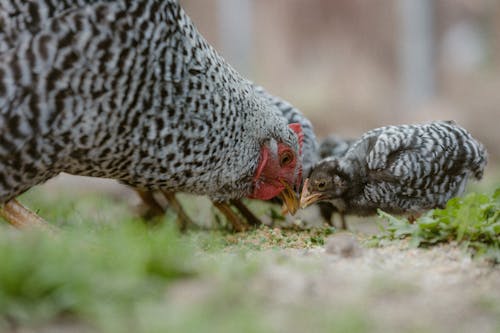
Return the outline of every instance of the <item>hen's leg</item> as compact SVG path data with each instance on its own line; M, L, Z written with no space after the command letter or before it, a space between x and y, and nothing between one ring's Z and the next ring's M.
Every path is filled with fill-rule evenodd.
M255 216L251 210L239 199L235 200L231 200L230 203L238 209L238 210L249 223L249 224L253 226L257 226L262 224L261 220Z
M232 225L234 229L234 231L239 232L244 231L245 229L245 224L243 220L234 212L228 203L224 202L213 202L214 206L222 212L226 217Z
M154 192L148 191L136 190L136 192L140 197L146 207L146 209L144 213L142 213L142 217L148 220L149 220L155 217L161 216L165 214L165 208L160 205L155 199L153 193Z
M194 225L193 221L191 219L186 213L179 202L176 198L174 193L162 190L161 192L167 201L169 205L176 213L178 217L178 224L181 231L185 231L188 225Z
M48 229L53 229L47 222L37 215L25 207L14 198L6 203L0 209L0 216L4 218L10 224L17 228L34 227L40 227Z

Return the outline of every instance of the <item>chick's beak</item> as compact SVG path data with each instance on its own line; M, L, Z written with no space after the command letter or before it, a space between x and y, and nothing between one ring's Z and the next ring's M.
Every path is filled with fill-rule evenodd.
M279 197L283 200L285 208L287 209L283 211L287 211L291 213L291 215L294 215L299 208L299 203L300 205L299 199L297 194L291 187L288 183L282 180L281 182L285 188L284 189L279 195Z
M300 199L300 208L305 208L308 206L321 199L322 195L321 193L311 193L309 190L309 179L306 179L304 183Z

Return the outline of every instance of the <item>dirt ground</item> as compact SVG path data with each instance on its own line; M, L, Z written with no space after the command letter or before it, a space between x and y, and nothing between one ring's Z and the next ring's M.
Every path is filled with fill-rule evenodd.
M378 248L366 248L360 245L353 233L341 233L330 236L325 245L304 249L274 249L252 252L249 256L257 256L261 269L246 282L249 294L260 299L259 305L277 326L289 332L303 332L308 330L308 319L312 312L317 312L324 316L331 316L336 320L347 317L352 321L364 323L358 331L383 332L500 332L500 268L480 260L473 260L456 246L450 245L439 246L428 249L408 249L405 243ZM188 283L181 283L168 294L174 304L195 304L207 298L211 290L221 290L216 281L196 281ZM305 323L294 319L289 311L297 306L301 308ZM347 323L348 331L357 325Z
M428 250L417 249L403 250L396 246L383 248L371 249L361 249L361 254L355 258L326 253L325 248L316 248L309 250L287 250L277 254L281 263L271 262L251 284L267 297L269 308L289 303L313 304L327 308L333 313L347 309L354 309L361 311L376 331L471 332L498 332L500 328L500 269L472 261L459 250L449 246L435 248ZM316 267L311 271L304 271L298 263L306 263Z

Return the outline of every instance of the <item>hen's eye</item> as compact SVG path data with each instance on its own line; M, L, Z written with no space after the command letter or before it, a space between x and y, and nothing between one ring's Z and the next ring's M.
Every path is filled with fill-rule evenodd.
M293 160L293 155L289 152L284 152L280 157L280 166L282 167L290 164Z

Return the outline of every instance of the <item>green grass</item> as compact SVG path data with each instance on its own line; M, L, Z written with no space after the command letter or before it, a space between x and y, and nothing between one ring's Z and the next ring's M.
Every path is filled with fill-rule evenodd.
M105 196L64 193L52 197L36 189L20 199L61 230L53 234L38 230L18 231L0 222L0 332L14 331L19 327L29 327L36 331L44 327L52 328L71 323L77 331L108 332L277 332L268 316L269 310L262 306L265 302L249 290L247 284L260 270L267 260L265 255L260 255L259 250L292 247L311 247L321 242L330 231L311 231L300 234L293 230L283 231L264 227L245 234L236 235L225 231L203 232L191 231L182 236L175 229L174 217L167 214L162 226L149 228L139 219L133 217L130 208ZM209 280L209 294L182 305L173 295L184 284L202 285ZM331 316L324 313L324 323L317 317L309 319L322 325L333 326ZM343 327L353 321L353 326L357 328L357 317L339 320Z
M382 227L383 233L372 238L376 245L386 240L410 239L410 246L419 247L430 246L441 243L455 242L476 256L483 256L495 262L500 264L500 187L491 195L476 193L470 193L462 198L453 198L447 204L445 209L436 209L423 214L415 223L411 223L405 218L398 218L379 210L379 216L388 222L387 227Z
M76 317L98 323L101 313L109 313L115 317L131 311L134 307L137 300L151 300L157 298L170 282L197 274L192 252L179 238L176 231L166 227L148 231L141 224L128 221L120 225L110 226L95 232L86 228L74 228L70 230L64 230L54 235L37 230L22 233L2 227L0 231L0 260L1 264L0 283L0 321L17 323L36 324L63 316Z
M253 291L248 284L268 261L266 254L252 251L244 244L239 250L231 245L229 250L218 241L230 235L193 232L182 236L169 226L147 228L136 220L126 220L119 223L108 222L96 230L94 225L67 225L55 234L36 230L20 232L0 224L0 332L14 331L20 327L38 331L47 326L49 331L69 322L77 332L145 332L280 332L281 328L272 323L275 309L267 307L265 295ZM341 332L347 329L351 332L364 332L368 324L362 312L349 309L333 314L327 309L319 308L315 305L297 304L288 306L283 327L307 329L314 326L320 332Z

